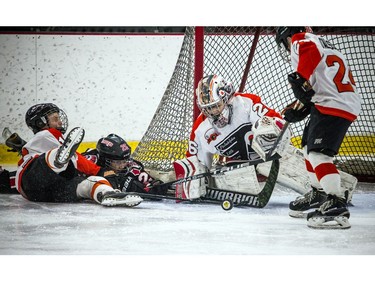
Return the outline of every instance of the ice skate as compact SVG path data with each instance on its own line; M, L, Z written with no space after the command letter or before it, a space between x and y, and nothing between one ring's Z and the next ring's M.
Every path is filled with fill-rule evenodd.
M346 229L351 227L349 221L350 213L347 207L346 198L340 198L336 196L332 195L328 195L327 200L323 203L319 209L313 212L308 213L307 218L307 225L312 228L331 229Z
M57 168L61 168L62 167L67 163L68 163L71 158L75 153L78 147L82 141L84 137L85 133L84 129L79 127L75 127L77 128L72 129L67 136L64 142L59 148L57 152L54 164Z
M291 217L300 218L306 218L307 216L307 211L314 208L319 208L323 203L326 200L327 196L324 192L312 187L312 189L308 192L302 196L297 197L294 201L290 202L289 207L290 211L289 214Z
M144 200L140 197L141 196L128 194L121 192L114 191L110 191L103 194L98 194L98 199L101 203L101 205L106 206L118 206L133 207L138 205Z

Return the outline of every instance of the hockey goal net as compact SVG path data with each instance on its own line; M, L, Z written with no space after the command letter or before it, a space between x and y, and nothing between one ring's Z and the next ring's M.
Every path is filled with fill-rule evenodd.
M180 53L172 76L160 103L146 132L133 154L134 158L142 162L149 171L159 173L159 178L162 173L172 175L173 161L184 158L188 146L188 142L193 122L197 115L194 92L197 83L203 75L212 74L218 74L232 82L237 91L258 94L267 105L280 111L288 104L294 100L294 96L287 82L286 76L293 71L290 65L284 62L278 52L275 42L275 27L187 27ZM375 95L374 91L375 87L375 37L374 28L354 27L313 27L314 33L322 35L346 55L362 99L362 111L359 117L352 125L347 134L338 154L335 158L335 162L340 169L358 177L375 178L375 120L374 113ZM300 147L304 121L291 125L293 146Z

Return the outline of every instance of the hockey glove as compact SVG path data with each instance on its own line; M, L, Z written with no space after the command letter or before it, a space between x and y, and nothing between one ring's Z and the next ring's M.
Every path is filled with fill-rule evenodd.
M20 156L21 155L22 147L27 143L16 133L14 133L6 139L5 143L10 149L9 148L8 152L18 152Z
M312 87L308 81L296 72L295 72L288 75L288 80L291 85L293 91L296 98L302 102L304 104L306 104L310 102L315 92L312 88Z
M159 180L154 180L147 184L145 190L151 194L166 195L168 190L168 186L159 186L164 183L163 181Z
M288 105L282 112L283 115L285 120L291 123L294 123L302 121L304 119L310 114L312 103L308 103L302 107L298 109L296 109L294 108L297 101L294 101L294 102Z
M121 177L120 182L120 187L119 189L123 192L132 192L143 193L147 192L144 189L144 184L136 179L130 176L124 176L126 177Z

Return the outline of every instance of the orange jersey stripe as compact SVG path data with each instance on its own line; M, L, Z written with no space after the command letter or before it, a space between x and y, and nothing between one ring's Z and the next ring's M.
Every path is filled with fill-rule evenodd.
M90 192L91 198L94 198L95 191L98 186L103 185L111 186L109 182L105 179L103 179L98 181L93 185L93 186L91 190L91 194Z
M353 114L346 111L335 108L328 107L317 105L315 105L315 108L321 113L326 115L330 115L340 117L348 120L352 122L357 118L357 116Z

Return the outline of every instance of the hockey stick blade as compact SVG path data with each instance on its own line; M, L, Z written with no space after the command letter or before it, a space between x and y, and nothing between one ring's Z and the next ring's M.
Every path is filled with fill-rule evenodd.
M266 206L269 201L274 189L276 182L279 170L279 160L275 159L272 164L268 178L265 185L260 193L256 194L243 193L226 190L209 188L207 190L207 194L203 198L205 199L216 200L221 202L225 200L231 200L234 204L234 206L243 206L257 208L262 208Z
M153 199L162 200L160 199L173 200L182 202L199 203L218 204L222 205L224 201L229 201L233 202L233 206L237 207L242 206L256 208L262 208L266 206L269 201L274 189L276 182L279 170L279 160L275 159L272 164L268 178L264 187L260 193L256 194L243 193L220 189L207 188L207 194L203 197L196 199L190 200L192 199L174 197L174 196L130 192L126 194L132 194L137 195L145 199Z

